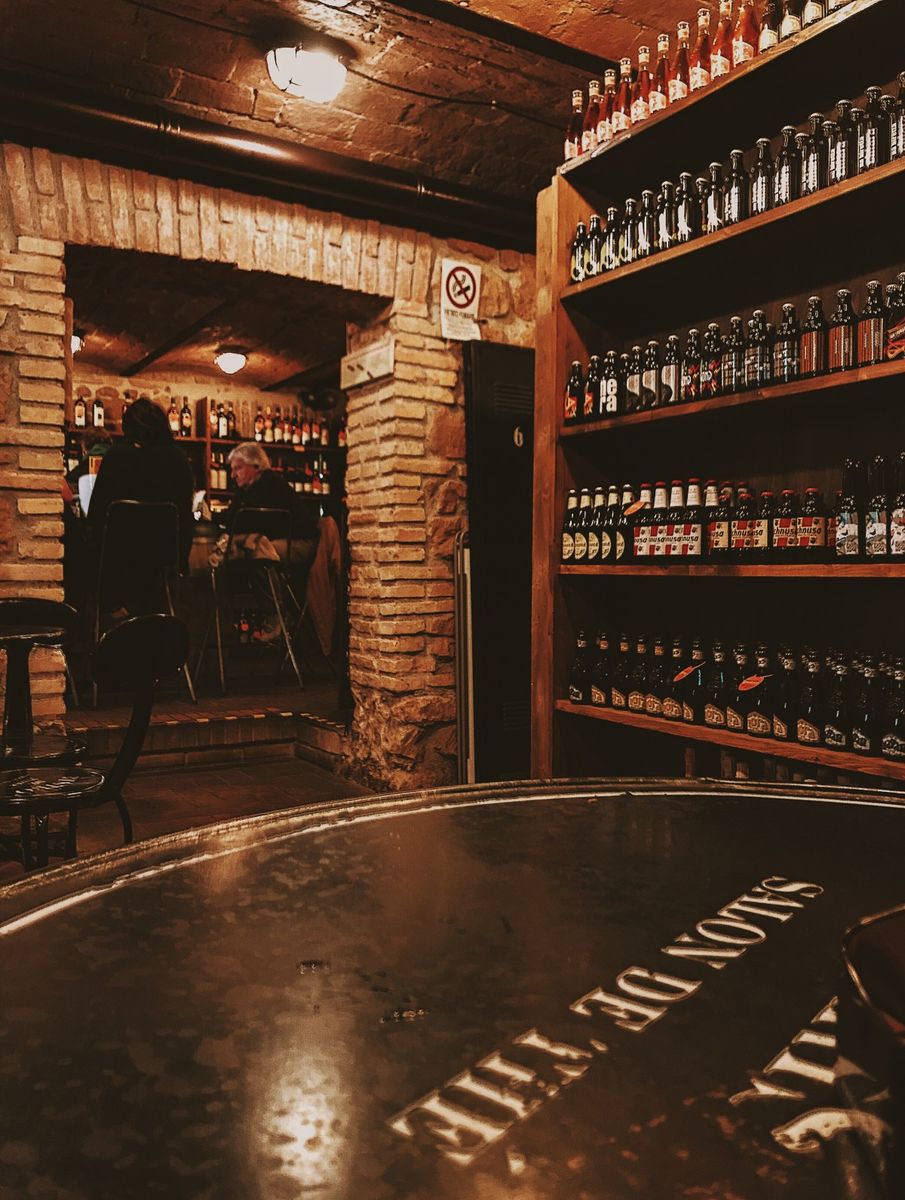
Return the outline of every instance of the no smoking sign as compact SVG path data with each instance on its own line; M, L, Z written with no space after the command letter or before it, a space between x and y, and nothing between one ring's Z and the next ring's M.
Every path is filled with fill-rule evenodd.
M481 334L477 321L481 284L481 266L444 259L442 263L441 308L441 324L443 336L455 340L480 340Z

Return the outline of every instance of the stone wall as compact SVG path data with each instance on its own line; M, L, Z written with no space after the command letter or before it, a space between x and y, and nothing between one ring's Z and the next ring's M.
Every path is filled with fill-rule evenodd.
M386 313L368 329L350 329L351 348L390 334L397 344L393 375L350 394L348 487L352 565L350 611L352 687L356 702L353 772L383 786L399 787L452 781L454 765L452 542L465 520L464 417L460 347L440 337L438 302L441 259L447 255L482 264L485 274L480 316L485 339L527 346L533 343L534 258L468 243L447 242L413 231L134 171L5 143L0 168L0 587L0 594L61 595L61 504L58 483L67 374L64 347L65 243L77 243L199 258L337 286L387 299ZM36 663L37 711L51 716L62 710L62 678L50 657Z

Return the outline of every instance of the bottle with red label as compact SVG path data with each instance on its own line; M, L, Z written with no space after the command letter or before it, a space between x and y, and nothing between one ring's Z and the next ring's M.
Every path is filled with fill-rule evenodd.
M665 556L666 550L667 515L669 510L666 483L662 480L656 482L654 492L653 505L649 515L648 557L660 557Z
M630 538L625 549L626 558L640 557L645 559L650 553L650 519L652 507L652 493L651 484L647 482L642 482L639 493L639 498L624 515L631 520Z
M700 399L712 399L719 396L721 388L722 354L722 339L719 328L715 322L710 322L704 335L701 361L700 380Z
M588 103L584 116L582 133L581 154L587 154L596 149L598 144L598 130L600 119L600 83L596 79L589 82L589 92Z
M689 54L689 22L678 22L677 31L678 45L670 73L669 84L669 101L671 105L688 96L690 81Z
M740 483L738 487L736 504L730 522L730 556L733 561L746 561L751 547L752 528L756 508L754 498L746 484Z
M632 63L630 58L625 57L620 60L620 80L614 103L611 121L614 136L629 129L631 122Z
M638 64L636 77L632 86L631 101L631 121L633 125L640 123L647 119L650 114L649 98L652 81L652 75L650 69L650 49L646 46L640 46L638 52Z
M805 563L821 563L827 559L827 517L822 496L818 488L810 487L806 489L798 521L798 560Z
M666 520L666 530L664 542L664 555L668 557L675 557L684 555L684 526L685 504L683 481L674 479L671 484L669 503Z
M681 398L683 402L692 402L700 399L700 379L702 350L700 340L700 332L696 329L690 329L688 335L682 365L682 377Z
M884 344L884 358L892 360L905 354L905 299L899 286L895 284L886 285L885 293L886 301L886 314Z
M730 551L731 525L733 490L731 483L725 481L717 490L716 481L710 480L706 484L705 500L707 556L717 562L728 559Z
M828 357L828 369L830 373L852 369L856 364L856 330L857 320L852 304L852 295L850 289L838 289L837 294L837 306L830 318Z
M777 562L793 564L797 559L799 536L799 501L797 493L792 489L782 489L773 518L772 547L774 556Z
M604 74L604 90L600 100L597 139L598 146L606 145L611 141L613 136L612 117L616 95L616 69L608 68Z
M710 29L710 10L702 7L698 12L698 29L696 42L689 56L689 91L694 92L708 86L711 81L711 59L712 51Z
M718 22L712 39L711 56L711 80L715 80L720 77L729 73L732 66L732 43L733 35L732 0L720 0L720 9Z
M827 354L828 326L823 312L821 299L817 296L812 296L807 301L807 312L801 335L801 377L805 379L824 374L827 368Z
M580 156L582 152L582 140L584 117L583 91L575 90L572 94L572 111L566 131L564 143L564 160L568 162Z
M682 519L683 527L680 542L681 548L680 552L690 561L700 561L704 554L703 521L703 511L701 493L701 482L699 478L691 477L688 482L687 501Z
M761 492L758 503L756 513L751 526L750 555L753 560L763 562L769 558L772 548L772 540L774 508L774 492L766 490Z
M880 281L872 280L866 284L867 292L864 308L858 319L858 365L862 366L875 364L883 361L886 335L886 313Z
M760 29L759 22L754 0L741 0L732 40L732 54L733 66L739 66L754 58L758 51Z
M649 91L648 102L650 114L661 111L669 105L669 77L670 73L669 56L669 34L659 34L658 39L657 50L658 56Z
M583 420L588 421L595 419L600 401L600 397L602 381L602 366L600 357L595 355L590 358L587 376L585 380L583 396L581 416Z
M568 424L573 424L579 421L581 416L584 392L584 381L582 367L580 361L574 361L572 365L565 389L564 404L564 421Z

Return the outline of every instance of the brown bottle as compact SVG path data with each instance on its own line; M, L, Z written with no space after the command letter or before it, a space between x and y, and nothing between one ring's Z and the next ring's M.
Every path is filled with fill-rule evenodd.
M564 146L564 160L569 161L580 156L581 152L583 127L583 93L580 89L572 92L572 111L565 135Z
M612 114L611 121L614 136L628 129L631 122L631 84L632 66L630 58L626 57L620 60L620 79Z
M698 10L698 28L697 39L689 58L689 87L691 92L699 90L709 85L711 78L711 58L710 11L706 7Z
M690 78L688 45L689 39L689 22L679 22L677 28L678 45L670 74L669 85L669 104L675 103L688 95Z
M738 66L754 58L758 52L759 36L760 31L758 17L754 4L754 0L741 0L737 19L732 40L733 66Z
M600 119L600 83L596 79L589 82L589 99L583 122L581 150L582 154L589 153L597 148L598 142L597 132Z
M715 80L723 75L728 74L732 66L732 38L733 32L732 9L732 0L720 0L720 15L712 41L711 54L711 80Z
M638 65L636 78L632 86L631 101L631 123L635 125L647 119L650 114L649 97L652 80L650 68L650 47L640 46L638 52Z
M661 33L658 37L658 58L650 87L648 99L649 111L653 113L665 109L669 102L669 36Z

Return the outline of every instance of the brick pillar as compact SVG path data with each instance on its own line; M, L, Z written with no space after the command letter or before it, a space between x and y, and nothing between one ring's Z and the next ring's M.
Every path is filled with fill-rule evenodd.
M385 788L441 785L455 780L454 606L453 544L465 518L465 450L460 348L441 339L426 307L398 301L390 316L366 332L367 339L394 338L396 362L392 376L350 393L348 490L352 568L350 586L350 670L356 709L353 745L353 772Z
M64 245L61 241L25 236L13 238L7 225L0 255L0 595L62 598L62 503L60 491L66 370L64 355ZM63 712L64 681L59 653L41 651L31 658L34 715L49 718Z

